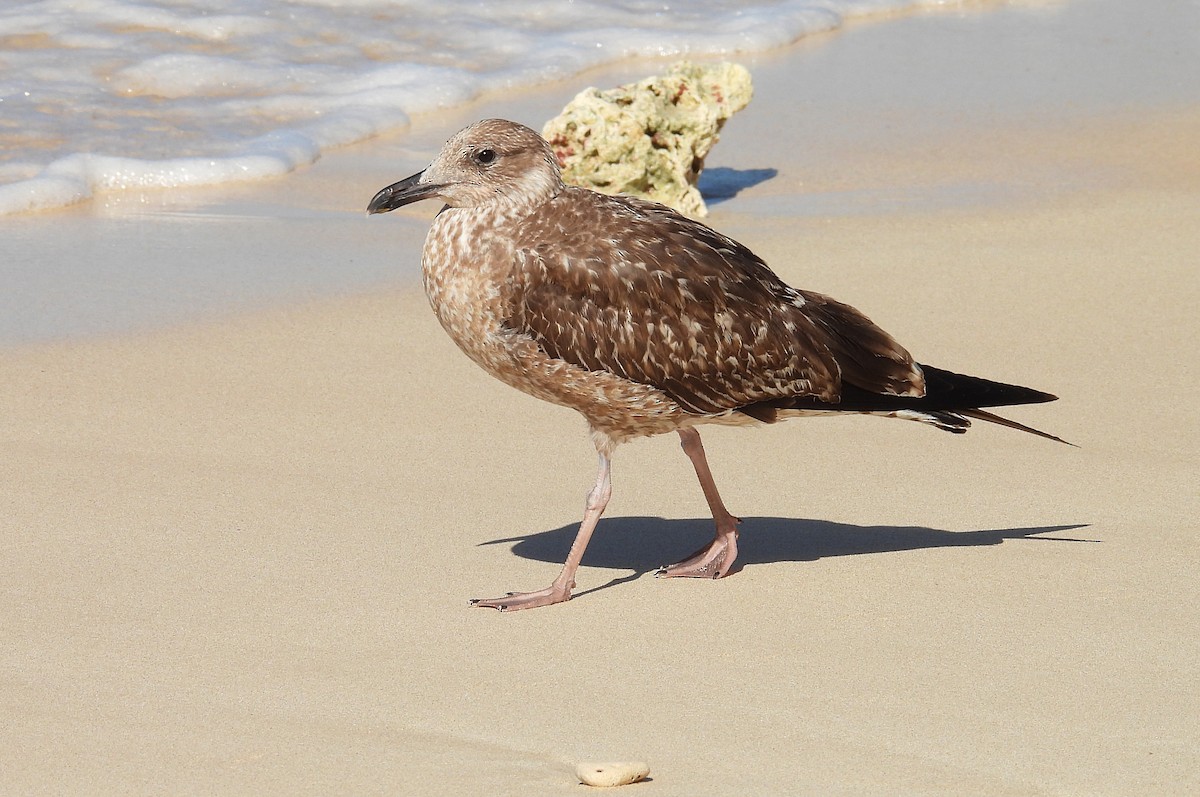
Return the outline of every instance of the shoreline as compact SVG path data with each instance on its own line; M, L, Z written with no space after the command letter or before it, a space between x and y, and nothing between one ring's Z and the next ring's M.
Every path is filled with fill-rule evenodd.
M1200 410L1183 401L1199 378L1188 343L1198 338L1199 164L1200 101L1034 118L998 107L999 125L974 105L957 122L980 125L970 138L954 125L954 94L935 100L950 116L915 108L911 122L871 104L881 84L821 116L794 78L861 64L856 80L876 79L890 62L871 59L879 37L863 26L752 65L760 96L728 125L710 166L779 172L710 207L708 223L752 247L789 283L828 293L861 309L926 363L1057 392L1061 400L1008 413L1080 445L1077 450L979 423L965 437L878 418L813 419L757 429L705 428L707 454L729 508L743 518L742 571L720 582L654 580L652 569L697 547L711 532L706 505L675 439L649 438L617 450L613 500L580 569L577 596L565 605L507 615L466 608L467 598L540 585L556 572L578 522L595 460L579 417L487 379L441 332L415 280L430 207L367 220L359 210L377 188L418 169L460 120L500 112L501 101L420 119L409 134L338 152L286 181L45 217L16 230L14 251L63 265L11 299L4 342L51 310L67 320L176 292L165 319L65 339L1 344L0 583L8 721L0 732L0 791L19 793L392 793L530 795L574 793L577 760L648 760L652 781L632 787L648 795L1182 793L1200 789L1200 648L1195 627ZM507 108L532 123L570 97L530 91ZM927 52L954 20L931 18L895 48ZM89 257L101 273L91 285L70 283L69 257ZM193 316L178 309L203 292L239 300ZM977 37L1011 24L989 12L968 21ZM123 281L135 252L141 281Z

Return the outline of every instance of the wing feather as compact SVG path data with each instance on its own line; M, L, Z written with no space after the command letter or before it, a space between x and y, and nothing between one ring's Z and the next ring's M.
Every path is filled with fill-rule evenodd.
M839 401L842 378L869 389L918 396L923 389L920 371L902 348L858 311L820 295L798 291L786 285L751 251L733 240L661 206L623 197L602 197L569 187L540 211L521 222L507 326L532 337L549 355L594 371L606 371L663 390L690 413L713 414L788 396L811 396L831 404ZM602 238L584 238L577 230L608 230Z

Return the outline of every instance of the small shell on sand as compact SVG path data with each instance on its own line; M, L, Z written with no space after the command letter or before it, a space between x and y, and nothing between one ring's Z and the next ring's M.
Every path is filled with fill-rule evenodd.
M634 783L647 777L650 771L647 762L582 762L577 764L575 772L579 780L583 783L590 786L607 787L620 786Z

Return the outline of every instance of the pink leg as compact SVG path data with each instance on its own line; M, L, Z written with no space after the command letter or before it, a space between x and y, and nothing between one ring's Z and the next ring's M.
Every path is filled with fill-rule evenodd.
M501 611L511 611L549 605L569 600L575 584L574 577L594 529L611 497L610 458L601 452L599 456L599 468L595 485L587 497L585 513L577 534L560 574L549 587L538 591L525 593L508 593L505 597L494 599L474 599L469 602L473 606L495 608Z
M719 578L727 575L737 557L737 524L741 521L729 513L721 500L707 462L699 432L693 428L678 430L683 450L691 460L716 525L716 533L713 541L683 561L660 569L656 575L660 577L682 577Z

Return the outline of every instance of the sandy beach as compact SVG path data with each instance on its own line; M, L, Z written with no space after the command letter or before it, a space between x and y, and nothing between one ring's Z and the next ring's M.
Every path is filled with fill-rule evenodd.
M868 25L749 59L758 95L730 125L708 164L748 183L733 197L713 203L709 223L752 247L788 282L838 297L867 313L925 363L1047 390L1062 400L1006 414L1078 444L1076 449L980 423L965 437L878 418L816 419L767 428L706 430L708 454L729 509L743 518L741 572L721 581L655 580L653 570L690 552L711 535L705 503L675 437L633 442L615 454L613 498L582 565L573 601L513 615L468 608L466 599L543 586L559 571L594 473L594 455L578 415L521 395L484 375L441 333L416 280L429 206L367 220L362 211L375 190L422 167L447 135L472 119L496 114L539 125L582 87L652 74L647 62L417 120L409 133L334 153L305 172L271 183L120 198L52 214L5 219L10 265L45 260L45 270L13 282L0 331L0 639L0 794L214 794L585 795L572 772L578 760L647 760L652 780L623 789L632 795L1181 795L1200 791L1200 636L1197 632L1200 409L1196 406L1200 227L1200 85L1084 91L1091 63L1143 64L1149 78L1171 3L1153 3L1119 46L1105 36L1121 2L1105 0L1090 35L1053 39L1079 4L920 15ZM941 65L947 68L944 94L910 98L889 89ZM62 286L71 256L96 260L88 288ZM837 76L863 88L833 96L822 88Z

